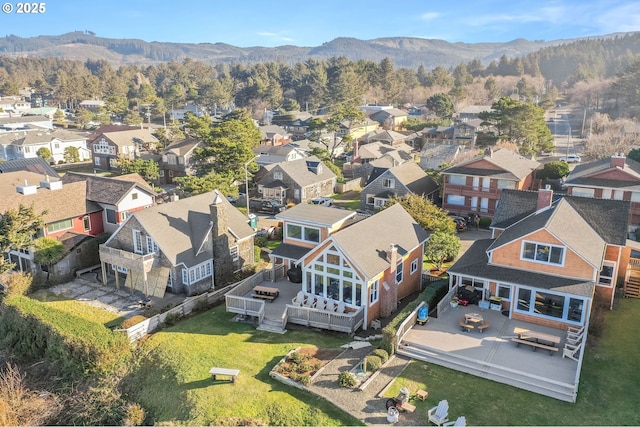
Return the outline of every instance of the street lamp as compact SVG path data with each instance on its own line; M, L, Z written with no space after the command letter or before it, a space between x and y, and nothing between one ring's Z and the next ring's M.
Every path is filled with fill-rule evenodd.
M245 197L246 201L247 215L249 216L250 212L249 207L249 198L248 177L248 164L260 157L261 156L256 156L244 164L245 172Z

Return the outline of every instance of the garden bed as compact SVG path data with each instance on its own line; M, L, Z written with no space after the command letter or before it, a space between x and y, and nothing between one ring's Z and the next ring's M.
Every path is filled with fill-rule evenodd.
M326 349L311 347L300 347L289 352L274 368L271 372L272 377L281 381L299 388L308 386L318 374L326 365L343 352L343 349Z

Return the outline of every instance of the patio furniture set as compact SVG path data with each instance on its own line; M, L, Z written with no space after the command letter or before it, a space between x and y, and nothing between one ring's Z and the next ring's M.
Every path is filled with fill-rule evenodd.
M468 332L477 329L482 333L484 330L490 326L489 322L484 319L483 316L478 313L467 313L459 319L459 324L463 332Z
M252 297L257 298L263 299L272 302L278 297L280 292L278 288L267 287L263 286L257 286L253 288L253 292Z
M521 328L515 328L514 331L518 336L510 339L519 347L520 343L531 347L534 352L538 347L549 351L551 356L560 349L556 346L560 343L561 339L559 336Z
M335 312L340 314L347 312L347 307L345 303L322 297L308 294L301 291L292 299L292 305L297 306L312 308L319 310Z
M455 427L462 427L466 426L466 417L462 416L458 417L455 421L448 421L448 414L449 406L447 400L441 400L438 405L428 410L428 418L430 422L438 426Z

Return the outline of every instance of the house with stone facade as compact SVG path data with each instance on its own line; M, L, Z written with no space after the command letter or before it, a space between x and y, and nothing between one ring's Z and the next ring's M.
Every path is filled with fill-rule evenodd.
M166 291L178 294L195 295L231 282L233 273L254 262L254 230L248 225L246 217L230 204L222 193L215 191L167 203L133 213L100 248L100 258L104 283L108 280L107 274L114 275L117 287L124 281L125 286L162 299Z

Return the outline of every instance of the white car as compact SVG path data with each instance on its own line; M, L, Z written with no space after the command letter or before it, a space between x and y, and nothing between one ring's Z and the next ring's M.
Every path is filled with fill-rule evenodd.
M577 155L570 155L565 157L566 156L560 157L560 159L558 160L563 161L569 163L580 163L581 161L581 157Z
M318 197L310 200L310 203L312 204L324 206L330 207L328 206L333 206L334 202L334 200L330 198L326 197Z

